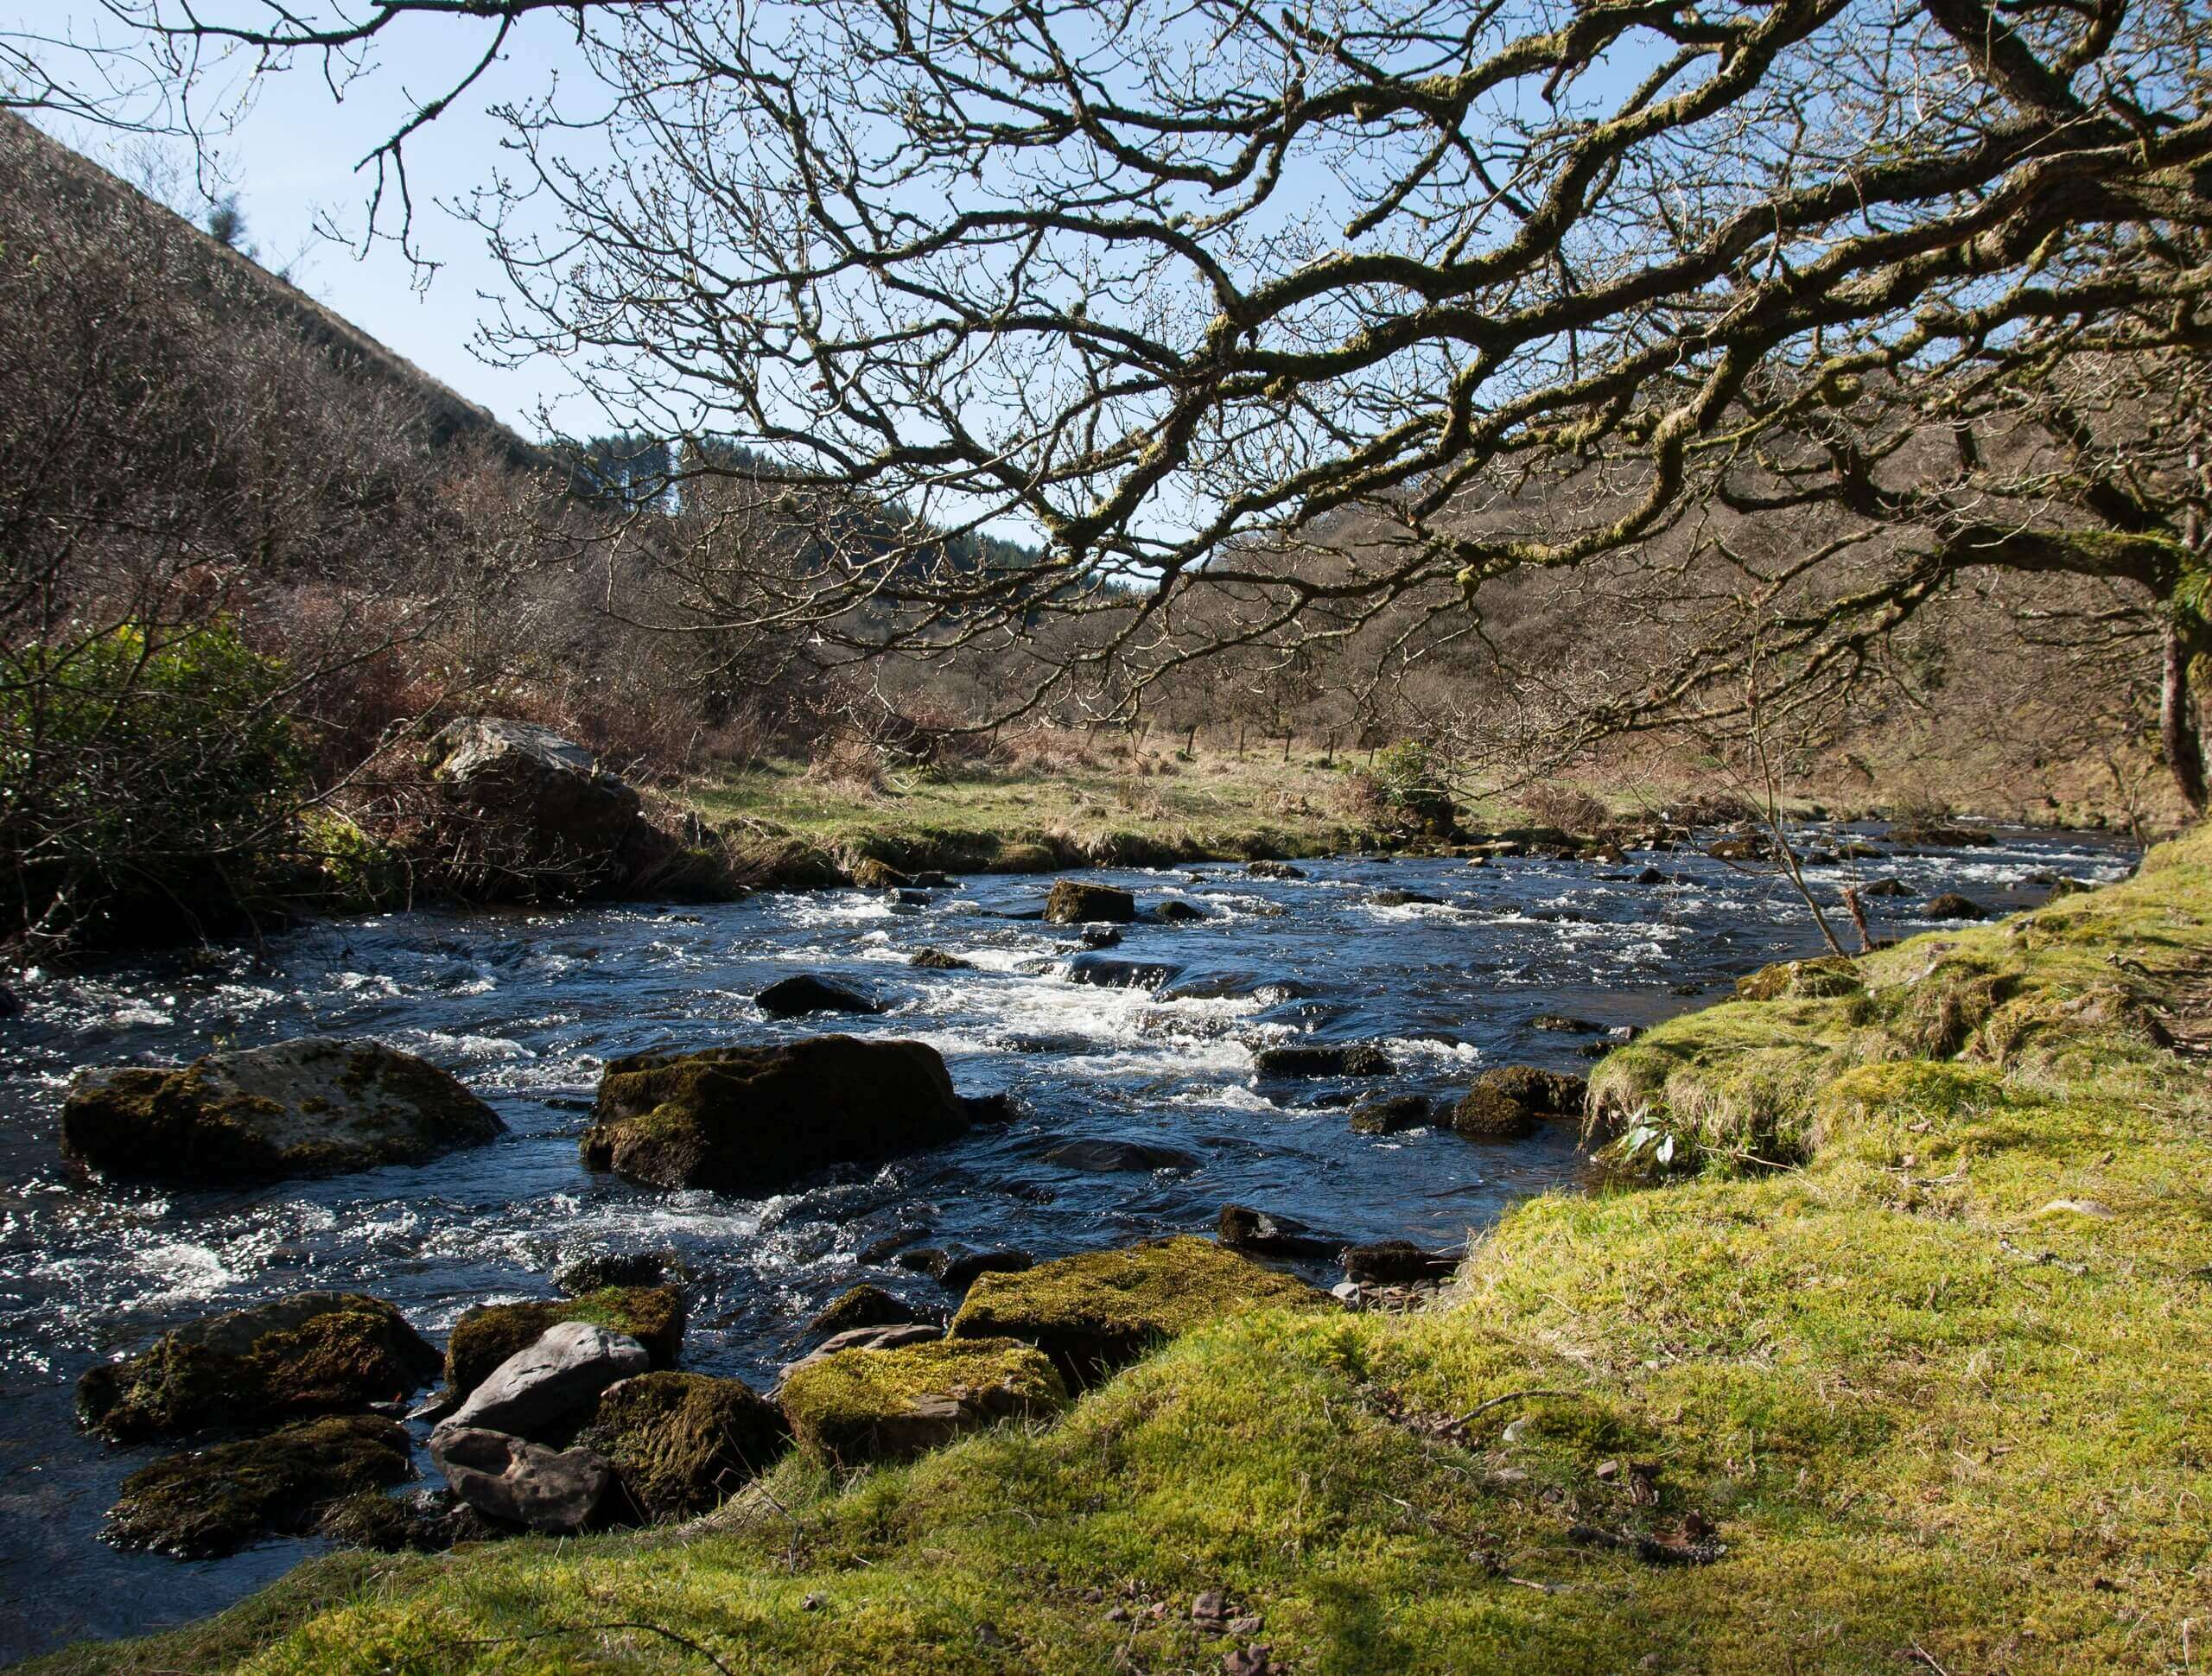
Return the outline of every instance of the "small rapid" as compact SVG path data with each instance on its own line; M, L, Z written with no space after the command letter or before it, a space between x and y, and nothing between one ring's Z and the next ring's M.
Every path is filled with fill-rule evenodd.
M22 1015L0 1025L0 1662L81 1637L126 1635L213 1611L289 1568L316 1545L285 1540L198 1565L109 1550L96 1537L121 1478L162 1451L106 1448L73 1429L70 1389L86 1367L188 1319L313 1286L368 1292L392 1301L435 1338L471 1305L549 1296L555 1267L590 1254L672 1250L691 1275L684 1366L766 1384L804 1346L803 1324L838 1292L864 1278L934 1307L958 1301L894 1259L916 1246L1020 1248L1039 1258L1210 1226L1224 1202L1249 1203L1348 1239L1458 1242L1520 1198L1573 1180L1580 1155L1557 1126L1519 1143L1476 1146L1443 1130L1354 1134L1343 1108L1354 1091L1456 1095L1478 1070L1518 1063L1582 1070L1592 1037L1536 1028L1539 1014L1567 1014L1608 1029L1642 1026L1723 994L1735 974L1821 947L1804 907L1784 883L1686 851L1652 857L1667 882L1637 883L1637 868L1539 860L1310 862L1303 879L1255 879L1234 865L1096 873L1148 904L1179 897L1208 916L1196 924L1138 924L1105 952L1034 917L1050 879L971 876L917 903L859 891L767 895L709 909L631 905L535 913L405 913L314 924L267 941L27 977ZM124 1187L77 1178L57 1158L58 1111L71 1074L85 1065L180 1060L309 1034L372 1037L435 1061L495 1106L511 1129L499 1142L418 1166L205 1192ZM643 1048L780 1039L827 1029L923 1039L944 1054L963 1095L1012 1094L1020 1118L931 1152L848 1170L765 1200L651 1191L582 1170L576 1154L602 1062ZM1884 935L1919 932L1928 897L1958 890L1999 911L2041 902L2040 874L2112 879L2133 860L2114 841L2005 830L1994 846L1809 869L1815 886L1894 874L1910 893L1868 904ZM1255 1051L1294 1040L1379 1042L1399 1070L1375 1085L1268 1081L1255 1072ZM769 1021L750 997L798 971L860 987L887 1005L881 1016ZM1098 1172L1046 1160L1058 1142L1092 1138L1173 1148L1189 1168ZM925 947L969 963L941 971L907 963Z

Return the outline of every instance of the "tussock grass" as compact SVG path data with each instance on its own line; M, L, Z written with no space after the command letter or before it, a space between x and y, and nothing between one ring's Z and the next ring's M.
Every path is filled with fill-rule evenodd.
M297 1673L734 1669L752 1672L1217 1671L1230 1642L1191 1623L1190 1597L1211 1588L1266 1620L1257 1640L1294 1672L2104 1673L2178 1671L2206 1659L2212 1598L2212 1110L2202 1065L2161 1046L2157 1016L2212 959L2212 836L2168 845L2138 879L1993 926L1922 938L1864 961L1862 992L1726 1005L1667 1025L1600 1066L1599 1090L1694 1132L1696 1169L1652 1189L1536 1198L1478 1243L1446 1308L1410 1317L1255 1311L1184 1336L1090 1392L1055 1426L990 1433L907 1465L842 1479L791 1462L703 1531L494 1546L443 1558L326 1561L209 1624L155 1641L65 1654L48 1670Z

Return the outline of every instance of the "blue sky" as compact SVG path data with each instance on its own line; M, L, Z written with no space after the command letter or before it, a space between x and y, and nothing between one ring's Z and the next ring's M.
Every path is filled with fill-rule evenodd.
M245 118L214 146L247 222L247 238L273 267L307 250L291 275L297 284L433 375L529 434L538 434L540 403L554 403L556 422L582 433L600 429L557 364L541 360L515 370L487 365L469 349L489 295L505 289L480 232L422 200L427 194L454 195L485 181L495 162L501 127L484 112L500 100L543 92L551 72L570 80L588 73L555 28L518 30L502 62L409 145L422 245L442 266L426 286L396 249L383 244L364 253L315 237L320 216L357 235L364 224L367 178L354 168L403 111L402 89L424 95L442 92L489 41L481 23L416 19L378 54L376 71L336 105L315 70L303 62L284 74L262 78ZM88 35L98 30L98 8L84 0L0 0L0 27ZM56 118L42 125L105 163L130 175L129 143L109 132ZM196 219L207 208L187 173L171 201ZM188 148L169 148L177 163L189 163Z

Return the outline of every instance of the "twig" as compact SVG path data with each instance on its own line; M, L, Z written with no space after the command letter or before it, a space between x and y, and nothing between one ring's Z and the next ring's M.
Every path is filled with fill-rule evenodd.
M1488 1410L1515 1401L1540 1397L1570 1398L1580 1393L1567 1390L1531 1388L1512 1392L1484 1401L1455 1418L1454 1424L1463 1425Z
M567 1635L615 1630L633 1630L654 1634L703 1659L724 1676L736 1676L735 1672L701 1643L663 1626L641 1620L574 1624L518 1635L457 1639L448 1644L455 1646L487 1646L524 1643Z
M1937 1676L1951 1676L1946 1667L1922 1646L1918 1641L1915 1640L1910 1647L1910 1652Z

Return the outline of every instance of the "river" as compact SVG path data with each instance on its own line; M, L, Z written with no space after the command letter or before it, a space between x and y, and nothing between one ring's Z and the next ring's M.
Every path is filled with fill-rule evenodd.
M96 1539L121 1477L160 1451L105 1448L73 1430L69 1391L83 1368L182 1320L312 1286L366 1291L394 1301L434 1340L470 1305L551 1295L550 1270L584 1253L673 1249L692 1273L685 1367L769 1383L819 1306L861 1278L937 1307L957 1301L891 1259L899 1247L1020 1247L1041 1258L1210 1225L1224 1201L1287 1214L1345 1238L1458 1242L1518 1199L1575 1178L1573 1137L1555 1128L1519 1143L1477 1146L1441 1129L1369 1137L1348 1129L1343 1083L1262 1083L1253 1050L1300 1038L1382 1041L1400 1068L1383 1089L1452 1095L1482 1068L1519 1063L1585 1070L1586 1037L1533 1028L1543 1013L1637 1027L1724 994L1734 974L1820 948L1808 914L1784 884L1688 852L1637 856L1629 867L1534 860L1311 862L1302 880L1256 881L1233 865L1085 875L1206 911L1203 924L1134 925L1109 957L1174 968L1150 988L1075 982L1076 936L1031 917L1050 879L973 876L913 905L857 892L771 895L701 910L632 905L519 914L414 912L315 924L249 944L25 978L22 1015L0 1025L0 1663L79 1638L130 1634L217 1610L315 1550L286 1540L206 1564L112 1552ZM962 1094L1014 1093L1022 1116L950 1146L755 1202L645 1190L581 1169L576 1149L602 1060L646 1046L781 1038L829 1026L924 1039L944 1052ZM76 1067L176 1058L308 1034L371 1036L429 1057L493 1102L512 1129L499 1142L424 1165L223 1191L168 1192L84 1181L57 1159L57 1111ZM1813 869L1815 883L1896 874L1913 893L1873 903L1881 932L1910 935L1929 894L1955 889L1999 910L2039 903L2038 873L2118 878L2133 854L2101 837L2005 830L1997 846ZM857 983L890 1005L883 1015L824 1024L765 1022L749 997L798 970ZM1063 1169L1039 1158L1060 1140L1136 1140L1191 1155L1191 1167L1131 1173ZM967 958L974 970L917 970L906 957L927 945ZM1442 899L1387 906L1391 890ZM1635 882L1649 861L1669 882Z

